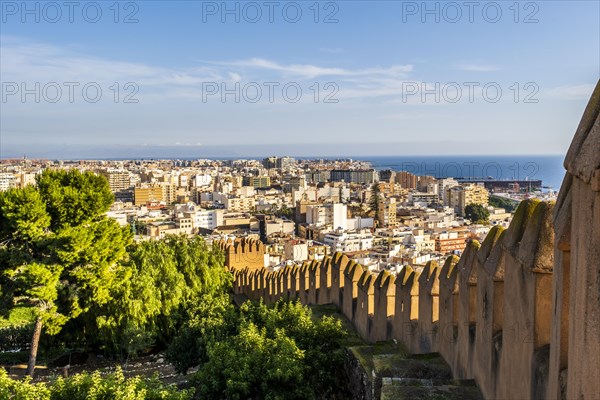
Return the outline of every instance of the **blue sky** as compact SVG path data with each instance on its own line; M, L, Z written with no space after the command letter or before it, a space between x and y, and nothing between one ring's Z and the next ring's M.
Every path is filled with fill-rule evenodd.
M484 2L413 2L391 1L204 2L200 1L74 2L72 18L63 2L28 2L29 14L22 2L1 1L0 69L2 83L0 156L74 157L78 154L102 157L130 152L155 156L244 154L341 155L468 154L560 154L566 151L585 105L600 74L600 10L598 1Z

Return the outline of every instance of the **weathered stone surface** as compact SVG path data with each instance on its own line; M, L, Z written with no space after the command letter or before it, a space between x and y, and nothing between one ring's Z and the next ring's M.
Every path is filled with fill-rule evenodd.
M452 366L456 378L465 379L472 377L473 355L473 348L474 342L472 338L475 332L476 299L477 269L473 267L477 261L477 254L481 246L478 241L471 241L467 245L456 267L458 271L458 334L457 343L454 350L456 353L453 358L454 362Z
M356 308L358 293L358 283L365 269L354 261L350 261L344 272L344 280L343 303L342 312L349 320L353 321Z
M524 267L539 272L552 272L553 268L553 262L554 234L552 213L553 205L545 203L538 203L535 208L533 213L528 221L526 229L520 242L517 257Z
M385 270L379 273L374 283L374 306L373 325L370 334L371 341L374 342L386 340L391 338L392 325L395 309L395 277Z
M395 300L396 302L394 311L393 332L393 337L397 340L405 344L410 352L417 348L418 339L417 330L419 288L418 281L418 277L419 273L409 266L405 266L401 270L395 280Z
M454 358L456 354L455 349L458 337L458 292L459 288L457 279L458 271L457 264L460 259L456 256L448 257L441 270L440 276L439 301L439 326L438 339L439 343L438 348L440 353L449 364L453 365L455 362Z
M600 392L600 192L592 190L591 186L578 178L574 178L573 186L572 215L573 233L571 239L570 264L570 290L568 370L567 393L567 398L588 399L597 397Z
M441 269L437 263L429 260L418 279L419 289L419 307L418 322L420 339L420 343L418 353L428 353L437 351L437 339L438 327L436 323L439 319L439 277Z
M586 184L596 185L599 176L598 172L600 169L600 82L599 80L585 110L570 147L567 153L564 164L565 168L572 176L577 178ZM590 187L594 191L598 191L600 188Z
M540 201L536 199L529 199L521 202L518 207L515 213L503 240L503 246L508 252L512 253L514 257L517 257L519 246L529 220Z
M354 325L357 331L362 338L367 341L371 341L370 332L372 321L372 316L374 313L374 285L375 277L371 272L364 270L357 284L357 301L354 318Z

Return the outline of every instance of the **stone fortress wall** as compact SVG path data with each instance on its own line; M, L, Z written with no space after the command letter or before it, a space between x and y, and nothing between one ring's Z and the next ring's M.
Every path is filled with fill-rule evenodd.
M235 238L226 240L221 240L216 243L225 256L225 263L228 267L236 269L243 268L247 268L253 270L264 268L265 245L259 240L245 239Z
M376 275L339 253L318 262L314 261L272 272L252 264L258 244L238 244L238 250L249 249L247 264L244 253L235 253L236 263L230 264L234 277L234 292L271 303L281 299L299 299L304 304L335 304L352 323L362 338L369 342L396 340L404 343L412 353L439 352L450 366L456 379L475 379L485 399L600 399L600 81L585 111L565 160L566 173L556 205L528 199L520 204L508 229L495 226L482 243L471 241L460 258L452 256L442 266L430 261L420 273L407 266L396 277L384 271Z

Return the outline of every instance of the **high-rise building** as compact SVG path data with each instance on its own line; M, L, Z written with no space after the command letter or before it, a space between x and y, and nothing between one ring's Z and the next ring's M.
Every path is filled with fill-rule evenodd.
M310 171L305 173L306 181L310 183L321 183L329 181L330 177L330 171L328 170L318 170L314 171Z
M466 185L461 185L448 188L446 196L448 206L454 208L454 211L458 214L464 216L466 206L470 204L477 204L485 206L488 206L489 193L484 186L468 184Z
M332 205L333 213L333 229L340 229L345 230L347 226L347 206L343 204L337 203Z
M437 186L437 180L435 177L427 175L423 175L425 176L418 176L417 179L417 190L426 193L432 193L431 189L434 185ZM437 191L437 187L435 190Z
M377 175L376 171L374 169L360 170L331 170L330 180L333 182L340 182L342 181L348 183L373 184L376 181Z
M409 172L405 171L400 171L395 173L395 179L396 183L400 184L401 187L407 189L415 189L417 186L417 176Z
M134 190L134 205L144 205L150 202L160 202L165 201L165 188L162 186L152 186L148 187L136 187Z
M387 170L383 170L379 171L379 181L381 182L390 183L394 183L395 179L396 172L388 169Z
M270 187L271 185L271 180L269 176L248 176L243 178L243 185L245 186L249 186L257 188L263 188Z
M444 179L439 179L437 180L438 184L438 194L440 199L443 204L447 204L447 200L446 197L447 193L447 189L454 186L458 186L459 184L457 180L453 178L442 178Z
M397 221L396 216L397 211L396 208L396 199L392 197L390 198L385 198L381 196L378 202L378 218L380 226L395 226Z
M280 157L271 156L263 159L262 163L265 168L270 169L274 168L285 169L293 167L296 163L296 159L288 156Z
M268 169L275 168L277 167L277 157L271 156L273 157L268 157L263 159L263 166Z
M132 186L131 184L130 175L129 171L121 170L109 170L111 169L100 172L104 176L105 176L108 181L110 189L113 193L116 193L126 189L128 189Z
M291 168L296 164L296 160L292 157L284 156L285 157L278 158L276 164L277 164L277 168L284 169Z

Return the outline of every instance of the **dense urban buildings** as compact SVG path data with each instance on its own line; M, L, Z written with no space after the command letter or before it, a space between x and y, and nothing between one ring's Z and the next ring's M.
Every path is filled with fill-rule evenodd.
M490 206L489 182L472 180L467 181L414 174L408 171L376 170L367 162L348 159L330 160L297 160L293 158L272 156L259 160L93 160L87 161L3 160L0 171L0 190L35 184L35 176L45 169L76 169L90 171L105 177L116 200L108 215L124 226L130 225L138 240L150 240L170 234L203 235L209 240L245 238L262 242L262 256L252 262L272 269L312 259L318 260L339 250L371 269L395 271L406 265L418 266L432 260L442 260L449 254L460 254L470 240L483 238L493 225L507 226L511 219L511 213L502 208ZM525 193L529 196L545 196L540 192L532 192L518 182L495 183L491 186L494 196L518 198ZM477 225L464 218L465 208L470 204L479 204L488 209L490 216L485 225Z

